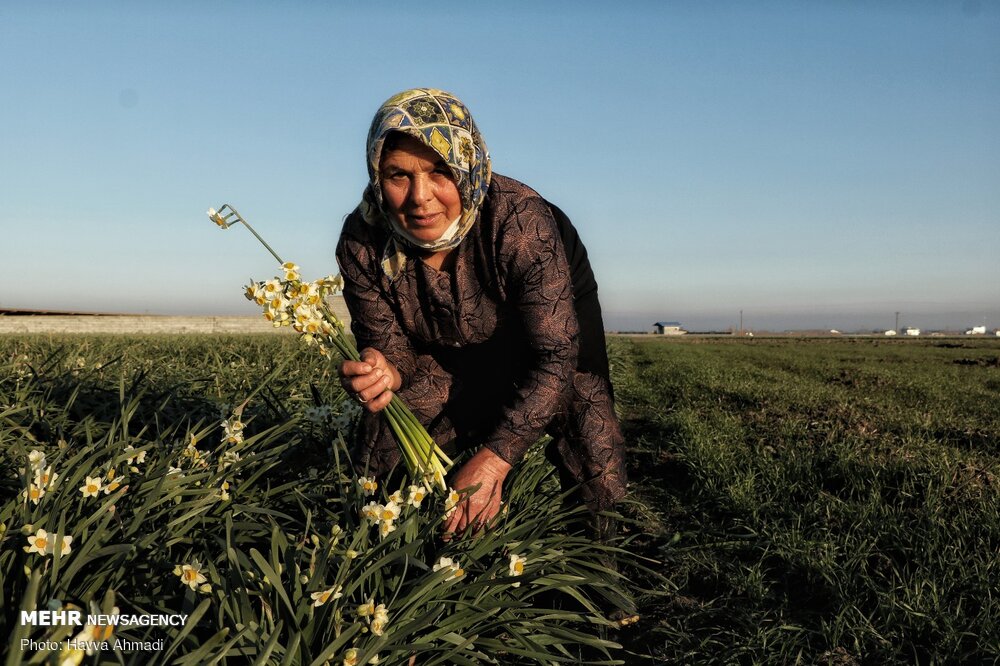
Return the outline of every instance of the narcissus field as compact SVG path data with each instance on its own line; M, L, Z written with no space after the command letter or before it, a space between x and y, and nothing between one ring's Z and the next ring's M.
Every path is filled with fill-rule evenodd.
M386 488L354 472L349 464L356 407L342 394L330 361L286 334L245 336L7 336L0 339L0 622L8 663L115 663L460 664L493 663L897 664L992 663L1000 658L1000 488L1000 344L990 340L611 338L609 345L618 404L629 446L632 499L623 505L619 542L594 544L581 511L565 501L553 470L537 449L510 476L505 513L490 532L443 542L440 525L455 497L402 475ZM184 626L109 625L43 626L22 623L21 610L70 610L89 616L187 614ZM623 595L635 597L642 620L619 629L604 619Z

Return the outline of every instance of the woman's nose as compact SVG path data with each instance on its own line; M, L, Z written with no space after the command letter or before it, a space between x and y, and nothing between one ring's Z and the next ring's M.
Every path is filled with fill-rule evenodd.
M430 200L433 196L433 185L427 177L421 174L414 178L410 193L411 200L416 204L420 204Z

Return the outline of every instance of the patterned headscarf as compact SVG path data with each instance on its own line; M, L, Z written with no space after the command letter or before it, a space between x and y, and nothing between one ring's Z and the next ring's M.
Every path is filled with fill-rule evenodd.
M465 105L452 94L436 89L416 88L399 93L385 102L375 115L368 136L366 149L369 180L359 207L367 223L388 228L392 233L383 253L382 268L391 280L400 274L406 262L403 244L433 252L457 247L475 222L491 180L491 165L486 145ZM462 214L439 240L424 242L408 234L385 209L379 174L383 146L389 132L394 131L413 137L437 153L450 167L462 200Z

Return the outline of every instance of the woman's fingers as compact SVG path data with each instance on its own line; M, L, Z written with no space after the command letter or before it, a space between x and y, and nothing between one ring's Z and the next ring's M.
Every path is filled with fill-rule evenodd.
M474 532L478 532L485 528L500 511L502 504L498 491L490 492L481 489L469 494L459 503L444 524L442 537L444 541L450 541L453 536L460 534L471 528Z
M384 357L373 350L366 350L367 354L361 361L344 361L339 368L343 388L357 400L365 406L368 411L375 412L385 408L391 400L392 394L387 390L391 387L392 379L385 367Z
M459 531L458 526L461 520L464 509L461 503L453 510L451 515L446 519L442 528L442 540L446 542L450 541Z

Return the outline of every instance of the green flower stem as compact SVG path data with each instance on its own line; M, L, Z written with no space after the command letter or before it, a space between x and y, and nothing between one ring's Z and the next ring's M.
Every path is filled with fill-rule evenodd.
M453 462L436 444L413 413L398 396L394 395L385 411L385 416L400 446L408 469L412 475L430 474L434 478L438 472L442 478ZM325 303L321 308L323 315L336 326L337 330L327 338L344 358L357 361L361 360L357 348L343 332L342 324Z

